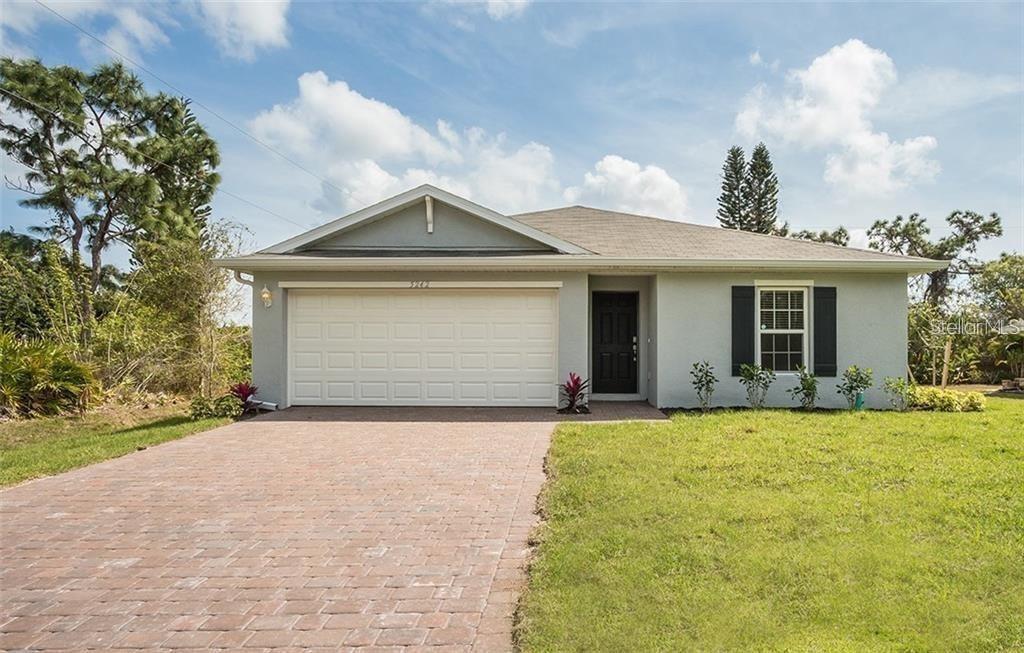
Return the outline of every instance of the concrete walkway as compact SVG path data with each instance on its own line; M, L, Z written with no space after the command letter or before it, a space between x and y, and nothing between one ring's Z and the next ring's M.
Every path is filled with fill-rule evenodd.
M290 410L238 423L61 475L23 484L0 493L0 649L315 649L436 647L440 650L508 651L511 647L511 616L523 583L528 534L535 523L535 499L544 479L542 463L557 416L549 409L306 409ZM657 419L662 414L641 404L602 405L590 419Z

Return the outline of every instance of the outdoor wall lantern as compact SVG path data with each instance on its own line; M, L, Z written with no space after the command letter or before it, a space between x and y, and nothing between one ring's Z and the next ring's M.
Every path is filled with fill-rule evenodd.
M265 284L261 291L260 295L265 307L269 308L272 306L273 300L272 293Z

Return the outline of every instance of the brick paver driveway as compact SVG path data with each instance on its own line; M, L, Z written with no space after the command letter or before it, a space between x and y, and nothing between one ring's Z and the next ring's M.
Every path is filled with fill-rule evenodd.
M511 616L522 582L527 535L534 523L535 498L543 480L542 463L553 427L551 410L415 409L297 409L235 424L93 466L11 488L2 493L2 571L0 575L0 649L47 649L316 648L436 646L459 650L508 650L511 646Z

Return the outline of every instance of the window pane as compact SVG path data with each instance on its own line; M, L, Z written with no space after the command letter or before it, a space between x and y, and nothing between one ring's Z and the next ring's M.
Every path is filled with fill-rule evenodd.
M770 352L774 350L774 336L769 334L761 334L761 348L762 352Z
M773 369L777 371L789 371L788 360L788 354L774 354L774 365Z
M802 335L798 334L790 334L788 337L789 340L788 345L788 351L793 352L802 352Z
M802 353L795 353L791 355L791 365L793 370L795 370L803 364L803 358Z
M789 297L788 293L784 292L772 293L775 294L775 309L787 309L789 306Z
M802 310L796 310L790 312L790 328L798 329L802 329L803 327L804 314Z
M803 297L804 293L801 291L794 291L790 293L790 308L797 309L803 309Z
M770 291L762 291L760 295L760 305L761 309L770 309L774 308L773 297L774 293Z
M761 360L761 366L767 368L772 369L772 355L768 354L762 353Z
M761 329L771 329L776 328L775 313L772 311L764 311L764 309L761 313Z

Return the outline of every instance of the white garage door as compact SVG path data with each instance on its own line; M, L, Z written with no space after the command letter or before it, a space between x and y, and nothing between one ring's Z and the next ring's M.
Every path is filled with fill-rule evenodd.
M556 405L557 360L557 293L550 289L441 289L389 290L289 290L288 377L290 403L297 405Z

